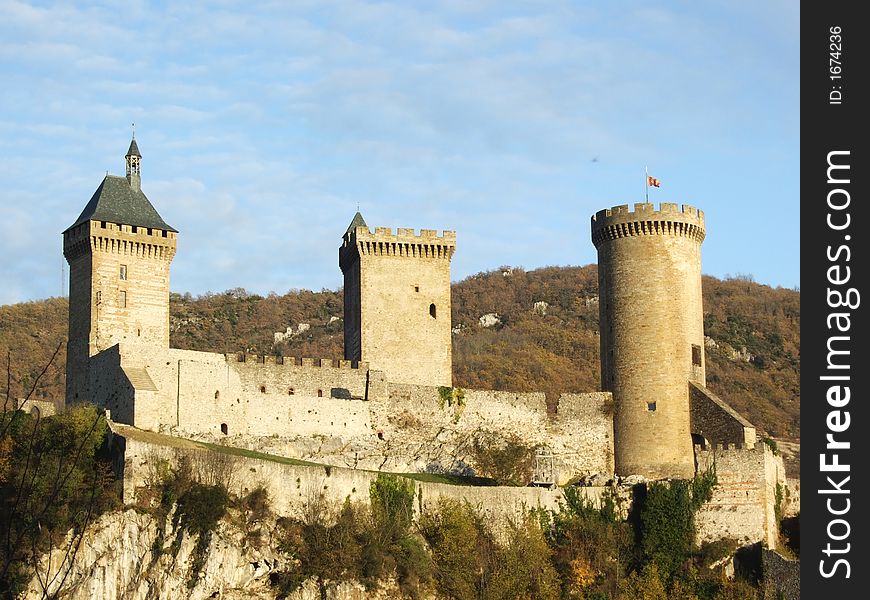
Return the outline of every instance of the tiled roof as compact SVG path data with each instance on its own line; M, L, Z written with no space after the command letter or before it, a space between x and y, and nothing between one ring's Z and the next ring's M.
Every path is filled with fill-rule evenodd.
M161 229L173 232L178 231L165 223L156 210L141 190L134 190L126 177L106 175L104 179L78 218L68 229L75 227L84 222L91 220L105 221L122 224ZM138 152L134 140L131 144L131 150Z

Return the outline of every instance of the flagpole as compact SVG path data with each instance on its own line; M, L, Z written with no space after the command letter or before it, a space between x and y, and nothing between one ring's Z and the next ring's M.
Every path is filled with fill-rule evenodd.
M645 202L648 203L649 176L648 175L648 167L645 166Z

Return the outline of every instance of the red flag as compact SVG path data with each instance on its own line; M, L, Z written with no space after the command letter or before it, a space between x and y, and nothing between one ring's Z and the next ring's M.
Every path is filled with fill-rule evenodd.
M647 185L650 187L654 187L658 188L662 185L659 179L649 176L647 176Z

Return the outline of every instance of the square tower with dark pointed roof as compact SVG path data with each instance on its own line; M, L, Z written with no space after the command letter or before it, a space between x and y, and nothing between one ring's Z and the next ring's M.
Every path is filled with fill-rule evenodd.
M88 359L99 352L121 342L138 342L169 348L169 284L170 264L175 253L177 231L165 222L141 190L140 181L140 153L134 137L126 155L126 177L106 175L78 218L63 234L64 255L69 263L69 335L67 353L67 402L90 400Z
M344 327L345 359L368 362L371 369L383 371L390 382L435 386L452 386L451 298L450 263L455 250L456 236L454 231L444 231L440 237L435 230L422 230L417 235L413 229L399 228L395 234L388 228L377 228L372 233L358 211L344 235L339 253L339 263L344 276Z

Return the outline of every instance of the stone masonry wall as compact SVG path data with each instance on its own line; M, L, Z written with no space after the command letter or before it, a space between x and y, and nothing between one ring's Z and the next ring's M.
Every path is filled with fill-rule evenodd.
M612 420L603 410L611 396L607 393L567 394L561 397L557 415L547 415L545 395L541 393L522 393L476 390L464 390L464 406L447 406L436 387L389 384L389 401L372 402L372 422L382 440L385 459L383 469L431 472L473 472L472 444L476 436L492 432L501 437L512 436L527 446L548 448L555 457L558 484L563 484L573 478L613 474Z
M382 373L343 361L336 367L330 360L317 365L311 360L278 364L270 358L247 357L243 363L234 355L121 345L101 353L93 360L94 388L100 390L100 405L110 409L115 420L147 430L224 443L295 458L311 459L335 465L390 471L474 473L472 445L477 436L493 434L498 438L513 437L526 446L544 448L553 458L557 483L600 474L608 478L613 474L613 443L612 420L605 410L611 396L607 393L563 394L556 415L548 415L544 394L465 390L463 406L444 404L437 387L387 384Z
M378 472L331 467L284 464L262 459L221 454L196 447L194 443L180 444L163 436L139 432L128 427L112 424L115 448L123 448L123 501L128 504L136 500L138 490L150 482L154 482L160 460L174 465L180 456L188 455L194 467L194 474L208 483L220 482L226 484L230 492L243 496L261 485L267 489L273 510L280 515L301 517L306 506L320 497L336 506L348 498L353 502L368 504L370 487ZM536 487L496 487L464 486L415 481L416 493L415 511L433 506L442 497L468 502L482 510L491 523L506 523L533 508L555 509L563 496L561 490ZM606 488L600 487L581 488L583 494L596 504L600 503Z
M368 504L370 485L379 472L322 465L293 465L265 459L224 454L204 449L194 442L142 431L112 422L113 445L118 451L116 469L123 480L123 501L128 504L135 502L140 488L156 481L160 461L175 465L181 456L187 456L191 462L195 476L205 483L224 483L232 493L243 496L259 486L267 488L273 510L279 515L302 517L307 506L320 498L336 506L346 500ZM533 508L556 509L563 496L562 488L477 486L463 486L412 480L416 489L415 512L433 507L441 497L469 503L482 511L489 522L498 528ZM715 503L724 497L718 488L712 506L704 506L696 521L701 541L735 537L750 544L764 539L762 520L753 513L764 512L759 503L745 504L737 511L728 511L728 516L710 516L720 511ZM612 489L600 486L578 487L577 490L597 507ZM631 485L616 490L620 499L620 509L625 517L631 506ZM729 450L722 464L726 473L735 469L741 453ZM748 470L751 474L757 471L750 466Z
M772 550L762 548L763 600L800 600L800 561L787 559Z
M366 368L353 368L349 361L342 361L334 367L332 361L303 360L297 363L288 358L282 365L270 357L243 357L185 350L122 345L109 350L99 356L94 369L104 381L101 405L113 410L116 420L154 431L172 430L179 434L225 436L367 435L372 433L365 398L385 393L382 377ZM112 366L126 371L145 370L156 391L139 388L135 389L135 400L111 401L108 396L125 377L121 374L111 375ZM133 412L127 405L135 404L135 417L131 419ZM117 358L119 352L122 358L119 366Z
M708 389L693 382L689 382L689 387L691 406L691 431L702 436L708 441L718 444L724 443L754 445L756 441L756 428Z
M743 543L753 543L761 539L770 548L776 548L778 537L778 524L776 520L776 486L785 483L785 472L781 457L775 456L766 444L757 444L753 448L731 445L711 446L705 449L695 445L695 454L699 473L715 467L718 483L714 491L712 500L701 508L696 518L698 541L703 542L723 538L731 538Z

